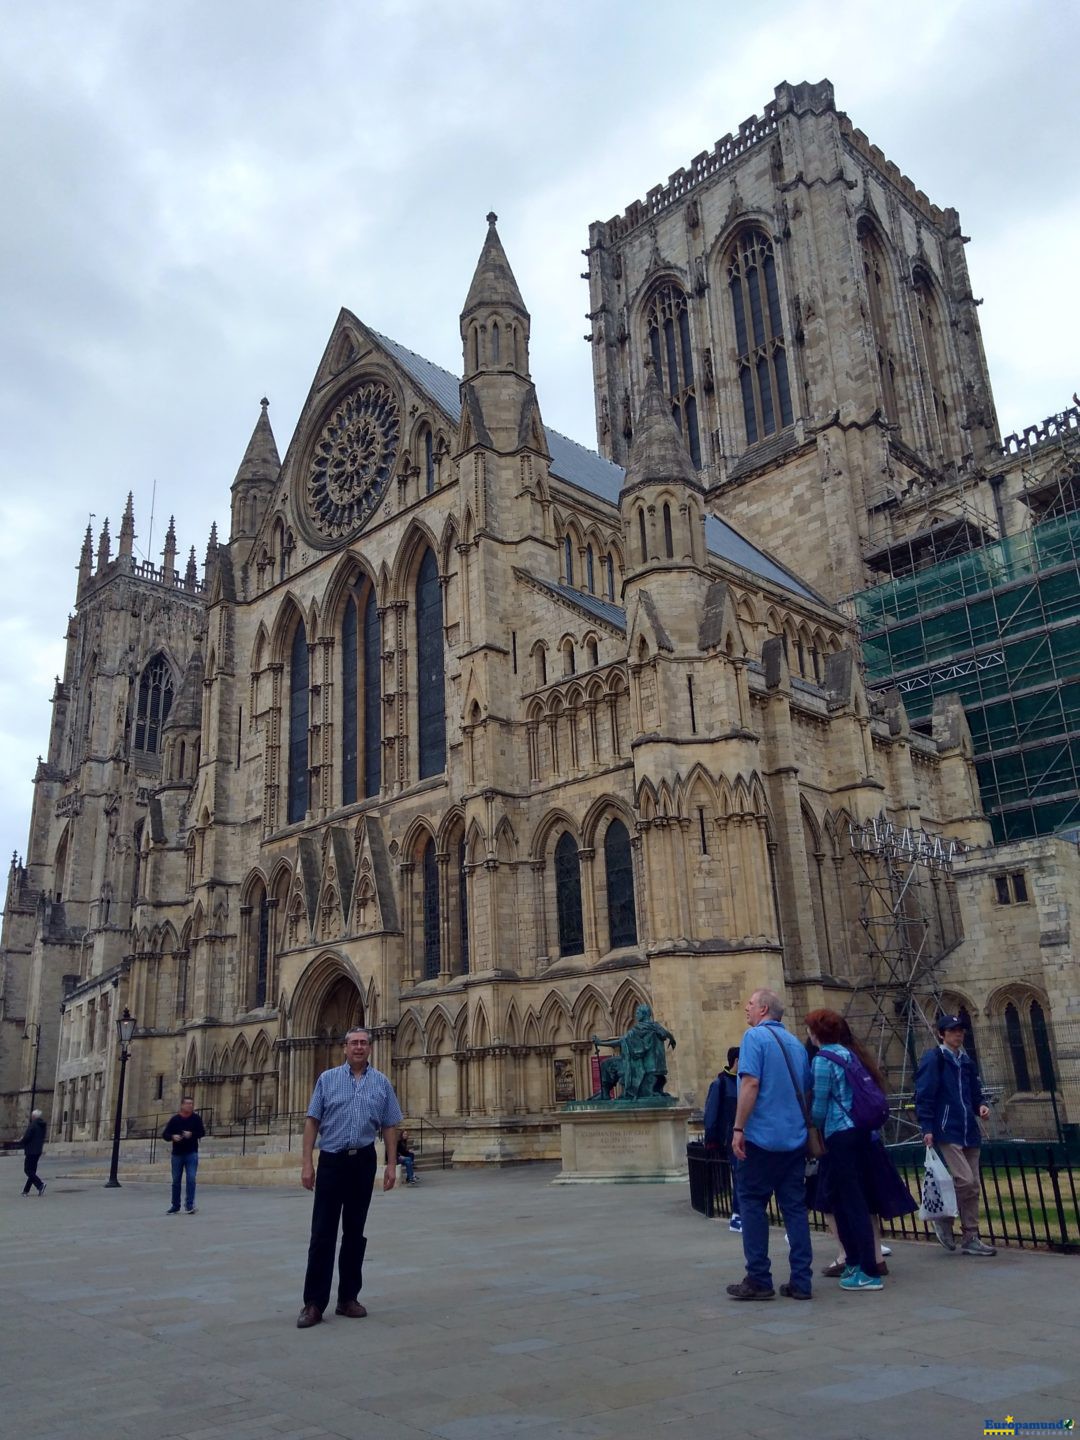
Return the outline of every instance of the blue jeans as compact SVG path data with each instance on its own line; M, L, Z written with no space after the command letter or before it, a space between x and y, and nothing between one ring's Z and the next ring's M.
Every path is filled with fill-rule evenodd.
M802 1148L795 1151L769 1151L746 1141L746 1160L739 1162L737 1168L742 1237L747 1275L756 1285L773 1288L769 1256L769 1226L766 1207L774 1193L786 1228L790 1249L791 1284L797 1290L810 1292L812 1288L812 1253L805 1195L805 1155Z
M414 1164L415 1162L413 1154L399 1154L398 1158L400 1163L404 1167L406 1174L406 1183L412 1183L414 1179Z
M181 1178L186 1175L186 1209L190 1211L195 1207L196 1175L198 1164L198 1151L185 1155L171 1155L172 1179L172 1187L171 1208L178 1211L181 1203Z

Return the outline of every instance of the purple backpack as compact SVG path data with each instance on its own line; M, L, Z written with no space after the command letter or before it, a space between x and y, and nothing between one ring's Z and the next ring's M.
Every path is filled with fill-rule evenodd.
M888 1120L890 1111L887 1098L864 1064L853 1054L849 1053L847 1058L823 1049L818 1053L839 1066L848 1078L852 1095L851 1111L845 1111L855 1128L871 1131L880 1129Z

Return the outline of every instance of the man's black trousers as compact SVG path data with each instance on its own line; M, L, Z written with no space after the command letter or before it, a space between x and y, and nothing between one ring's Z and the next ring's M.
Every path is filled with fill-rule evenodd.
M26 1177L26 1182L22 1195L28 1194L32 1186L40 1192L45 1186L36 1173L41 1155L27 1153L24 1157L24 1173Z
M356 1300L362 1287L362 1266L367 1243L364 1230L377 1168L376 1148L373 1144L353 1152L320 1152L315 1185L311 1237L303 1298L305 1305L314 1305L323 1313L329 1308L339 1223L342 1235L338 1265L338 1303Z

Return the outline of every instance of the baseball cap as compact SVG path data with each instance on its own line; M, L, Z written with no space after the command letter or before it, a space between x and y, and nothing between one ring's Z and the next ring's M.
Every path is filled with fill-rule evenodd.
M953 1029L967 1029L967 1024L960 1016L948 1014L939 1016L937 1023L937 1030L940 1032Z

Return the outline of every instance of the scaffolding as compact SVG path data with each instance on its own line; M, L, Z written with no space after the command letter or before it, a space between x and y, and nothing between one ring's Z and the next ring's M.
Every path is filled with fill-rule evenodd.
M1080 512L1054 513L1031 528L855 595L854 603L861 630L868 687L874 689L899 688L914 729L929 732L935 696L958 692L968 717L982 798L998 842L1051 833L1080 821L1080 560Z
M887 1139L895 1142L911 1138L918 1130L912 1107L915 1071L921 1051L937 1042L937 1022L942 1006L939 965L959 939L951 907L941 908L941 894L955 858L962 850L959 842L910 827L897 826L883 812L867 822L849 824L850 847L858 867L860 902L859 925L865 937L866 961L844 1011L853 1034L874 1055L888 1082L892 1115Z

